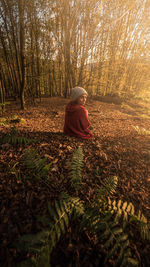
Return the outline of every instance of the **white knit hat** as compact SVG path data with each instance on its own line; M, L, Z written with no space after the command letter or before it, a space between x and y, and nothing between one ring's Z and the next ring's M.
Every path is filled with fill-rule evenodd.
M75 87L71 89L72 96L72 100L74 101L78 99L77 98L84 94L88 95L88 94L84 88L80 87Z

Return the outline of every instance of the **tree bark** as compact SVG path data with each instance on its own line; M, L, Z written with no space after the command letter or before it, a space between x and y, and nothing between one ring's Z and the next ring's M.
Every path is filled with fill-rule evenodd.
M20 99L21 109L24 109L25 107L24 95L25 83L25 33L24 16L24 8L25 8L24 4L24 0L18 0L19 15L20 25L20 39L19 37L20 45L20 57L21 73L20 91Z

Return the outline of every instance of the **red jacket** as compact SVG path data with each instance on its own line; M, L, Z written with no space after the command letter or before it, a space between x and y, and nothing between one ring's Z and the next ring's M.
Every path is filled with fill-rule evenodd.
M83 139L89 139L93 138L93 136L90 131L89 129L90 123L88 119L87 112L85 108L81 105L77 104L73 102L71 102L66 106L65 115L65 120L64 129L64 133L70 136L72 136Z

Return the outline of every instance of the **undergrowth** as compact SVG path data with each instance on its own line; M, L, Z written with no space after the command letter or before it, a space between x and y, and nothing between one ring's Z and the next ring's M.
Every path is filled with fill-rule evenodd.
M77 148L73 154L72 162L71 163L69 169L69 178L71 183L75 190L78 190L80 187L82 183L82 176L83 160L83 156L82 149L79 147Z
M27 149L22 157L22 164L26 170L26 175L27 177L27 173L30 178L30 180L35 180L35 181L39 179L46 178L48 179L48 175L50 168L53 162L47 163L47 158L45 157L41 158L38 154L36 150L32 149Z
M87 233L96 244L100 254L102 254L104 258L103 263L99 262L99 265L106 266L139 266L138 258L134 254L131 246L134 234L139 236L143 242L146 240L150 240L150 234L147 220L141 212L136 210L133 204L114 199L114 194L117 189L118 179L117 177L108 177L101 187L99 186L91 202L85 203L79 196L80 189L82 185L83 153L80 147L74 152L70 167L68 177L74 190L75 196L71 196L66 193L60 196L59 200L54 201L53 205L48 204L48 209L49 215L45 217L38 216L37 219L43 226L43 230L35 235L26 235L21 237L13 246L19 250L27 251L31 256L26 262L19 263L18 267L30 266L43 267L47 267L51 266L51 253L56 247L59 240L64 237L73 220L78 220L77 230L79 237L82 232ZM37 157L35 153L28 151L23 160L26 167L35 175L41 174L50 165L45 165L46 161Z
M6 125L19 123L23 124L27 121L24 120L26 119L20 118L16 115L12 115L11 117L7 118L4 117L0 118L0 126L5 126Z
M2 136L0 140L0 144L9 144L14 146L18 145L22 146L20 145L27 145L35 142L35 140L27 138L23 136L20 136L20 135L16 127L17 126L13 126L10 130L11 131L7 133Z
M9 103L11 102L3 102L5 103L0 103L0 110L2 115L5 111L6 104L7 105L11 104Z
M8 164L5 171L6 173L11 174L16 177L16 181L20 181L22 182L28 180L31 182L36 183L34 182L41 180L39 181L46 183L48 180L49 182L49 173L52 163L53 162L48 163L46 158L45 157L41 158L38 154L36 150L32 149L26 149L24 153L21 158L21 160L16 162L16 163L11 162L9 163Z

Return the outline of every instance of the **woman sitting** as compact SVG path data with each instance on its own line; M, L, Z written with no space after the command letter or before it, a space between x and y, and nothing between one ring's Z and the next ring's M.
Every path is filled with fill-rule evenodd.
M76 87L72 89L72 101L68 103L67 107L66 105L65 116L64 133L67 135L72 136L83 139L92 139L93 137L89 129L90 125L90 123L88 119L88 113L84 106L85 106L86 101L87 99L87 95L88 95L85 89L81 87Z

